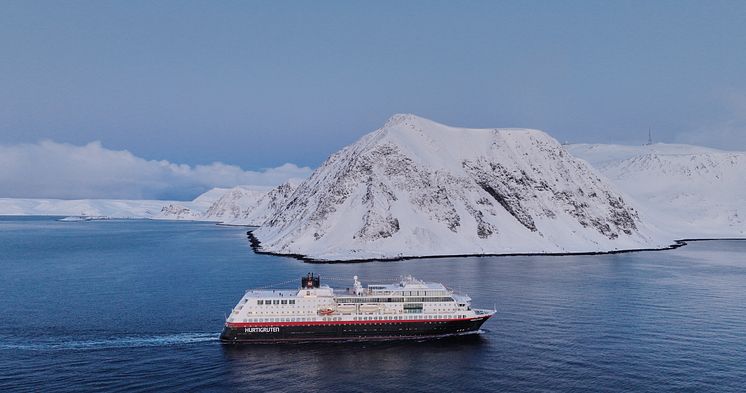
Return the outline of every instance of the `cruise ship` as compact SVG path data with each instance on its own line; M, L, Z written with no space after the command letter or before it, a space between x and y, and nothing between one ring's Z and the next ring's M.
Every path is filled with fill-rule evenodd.
M299 288L291 290L248 290L227 318L220 340L224 343L262 343L417 339L478 333L482 324L494 314L496 310L472 309L469 296L456 294L440 283L424 282L408 276L393 284L370 284L364 287L355 275L351 287L340 290L321 283L320 277L310 273L301 279Z

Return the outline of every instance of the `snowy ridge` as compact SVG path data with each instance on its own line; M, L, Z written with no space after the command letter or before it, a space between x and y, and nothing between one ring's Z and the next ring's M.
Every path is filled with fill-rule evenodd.
M225 192L222 196L209 206L202 216L203 220L226 222L236 221L241 218L247 209L255 209L260 199L266 195L271 189L271 187L252 186L237 186Z
M653 144L646 146L625 146L620 148L616 145L571 145L567 147L570 152L591 162L623 191L636 200L659 227L667 228L680 238L746 237L746 152L733 152L686 145ZM598 154L605 151L624 151L625 155Z
M301 181L297 179L291 179L277 187L251 186L239 186L229 189L215 189L208 192L213 200L207 207L201 207L196 206L199 199L203 202L210 199L204 193L189 205L179 204L171 204L162 208L161 213L155 218L174 220L191 220L212 221L234 225L259 226L283 206L286 201Z
M202 214L199 212L183 205L174 203L166 206L162 207L161 211L153 218L158 219L183 220L197 220L201 219Z
M565 145L565 149L576 157L581 158L596 166L606 163L612 163L647 154L667 155L720 153L722 150L699 146L680 144L655 143L655 144L635 146L630 145L608 144L575 144Z
M262 187L249 187L243 186L232 189L212 205L201 218L203 220L218 221L225 224L237 225L260 226L277 211L282 208L287 199L294 191L301 182L296 179L292 179L274 188Z
M213 188L196 197L191 203L192 206L197 208L201 210L205 210L223 196L227 192L231 190L230 188Z
M465 129L448 127L413 115L395 115L384 126L333 155L293 193L283 209L271 217L253 234L261 243L262 251L284 254L299 254L318 259L361 259L432 255L524 253L590 252L667 246L671 242L656 229L647 225L635 209L615 189L584 162L567 154L558 142L541 131L522 129Z
M291 196L301 182L298 180L293 179L271 190L265 194L258 200L256 204L248 207L243 211L241 217L236 221L244 225L260 226L272 216L282 209L290 196Z
M46 199L32 199L0 198L0 214L5 215L49 215L72 216L105 216L115 218L151 218L158 214L167 201L157 200L118 200L96 199L74 200Z
M243 225L259 225L280 206L297 185L300 180L291 180L277 187L239 186L231 189L215 188L203 193L192 201L136 200L118 200L96 199L73 200L0 198L0 215L56 215L78 217L89 217L104 216L114 218L142 219L215 221Z

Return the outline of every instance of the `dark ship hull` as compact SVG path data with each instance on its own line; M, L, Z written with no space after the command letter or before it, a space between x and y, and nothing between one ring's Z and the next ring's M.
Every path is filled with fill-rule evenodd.
M311 342L320 341L380 341L435 338L439 337L477 333L482 325L492 314L477 316L473 318L429 320L405 320L310 322L245 323L227 323L220 337L221 342L228 344L255 343Z

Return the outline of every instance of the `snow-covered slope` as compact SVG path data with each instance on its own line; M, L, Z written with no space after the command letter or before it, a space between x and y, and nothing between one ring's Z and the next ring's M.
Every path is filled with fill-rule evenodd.
M162 219L181 220L179 219L191 220L214 221L227 224L238 225L259 226L269 217L282 207L286 201L301 181L297 179L292 179L274 188L262 186L239 186L229 189L215 189L208 192L214 201L206 207L203 202L209 198L203 198L207 193L199 197L195 201L164 206L156 218ZM219 195L216 190L223 191Z
M209 190L198 196L191 202L191 206L199 210L204 211L208 208L219 199L226 193L232 189L228 188L213 188Z
M745 237L746 233L746 152L734 152L687 145L657 144L643 146L591 145L567 145L568 151L576 156L587 160L610 179L624 192L636 200L649 217L661 228L665 228L680 238Z
M449 127L411 115L395 115L383 127L333 155L291 195L284 208L253 232L263 251L285 254L301 254L320 259L357 259L428 255L581 252L662 247L669 244L669 239L647 224L619 193L584 162L568 155L558 142L541 131L522 129L462 129Z
M576 157L581 158L596 166L606 163L611 163L647 154L671 155L688 154L696 154L719 153L724 151L706 147L682 144L676 144L657 143L649 145L640 145L636 146L630 145L608 144L570 144L564 146L567 151Z
M237 186L227 191L209 207L201 217L203 220L216 221L228 223L240 223L246 211L256 208L260 200L273 188L258 186Z
M191 207L186 206L183 204L173 203L162 207L160 212L153 217L154 219L173 220L201 220L202 214L201 212Z
M53 215L76 216L105 216L115 218L145 218L175 220L202 220L203 213L231 189L221 188L214 188L200 195L192 201L137 200L84 199L80 200L36 199L0 198L0 215Z
M243 210L239 218L228 222L228 223L247 225L260 226L270 217L283 208L288 199L299 185L301 181L293 179L271 190L258 199L257 204L252 204Z
M105 216L113 218L144 218L166 220L190 220L213 221L244 225L259 225L279 208L301 181L296 179L292 179L276 188L261 186L239 186L232 188L214 188L200 195L192 201L134 200L116 200L94 199L78 200L32 199L0 198L0 215L52 215L75 216Z
M150 218L162 220L203 220L204 212L225 194L232 189L226 188L213 188L201 194L191 201L176 202L168 203L162 200L162 203L165 203L155 215L146 218Z
M97 199L75 200L43 199L30 199L0 198L0 215L35 215L92 216L106 216L114 218L151 218L158 214L167 201L157 200L115 200Z

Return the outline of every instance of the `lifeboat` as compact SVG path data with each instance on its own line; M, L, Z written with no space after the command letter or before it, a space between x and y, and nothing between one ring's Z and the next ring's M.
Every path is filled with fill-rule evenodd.
M368 304L362 304L360 308L361 312L366 313L374 313L379 311L380 307L378 305Z
M324 308L326 309L321 309L317 312L321 315L325 315L323 316L330 315L331 315L336 311L330 308Z
M355 312L356 308L354 305L342 305L337 307L337 311L341 313L348 314Z

